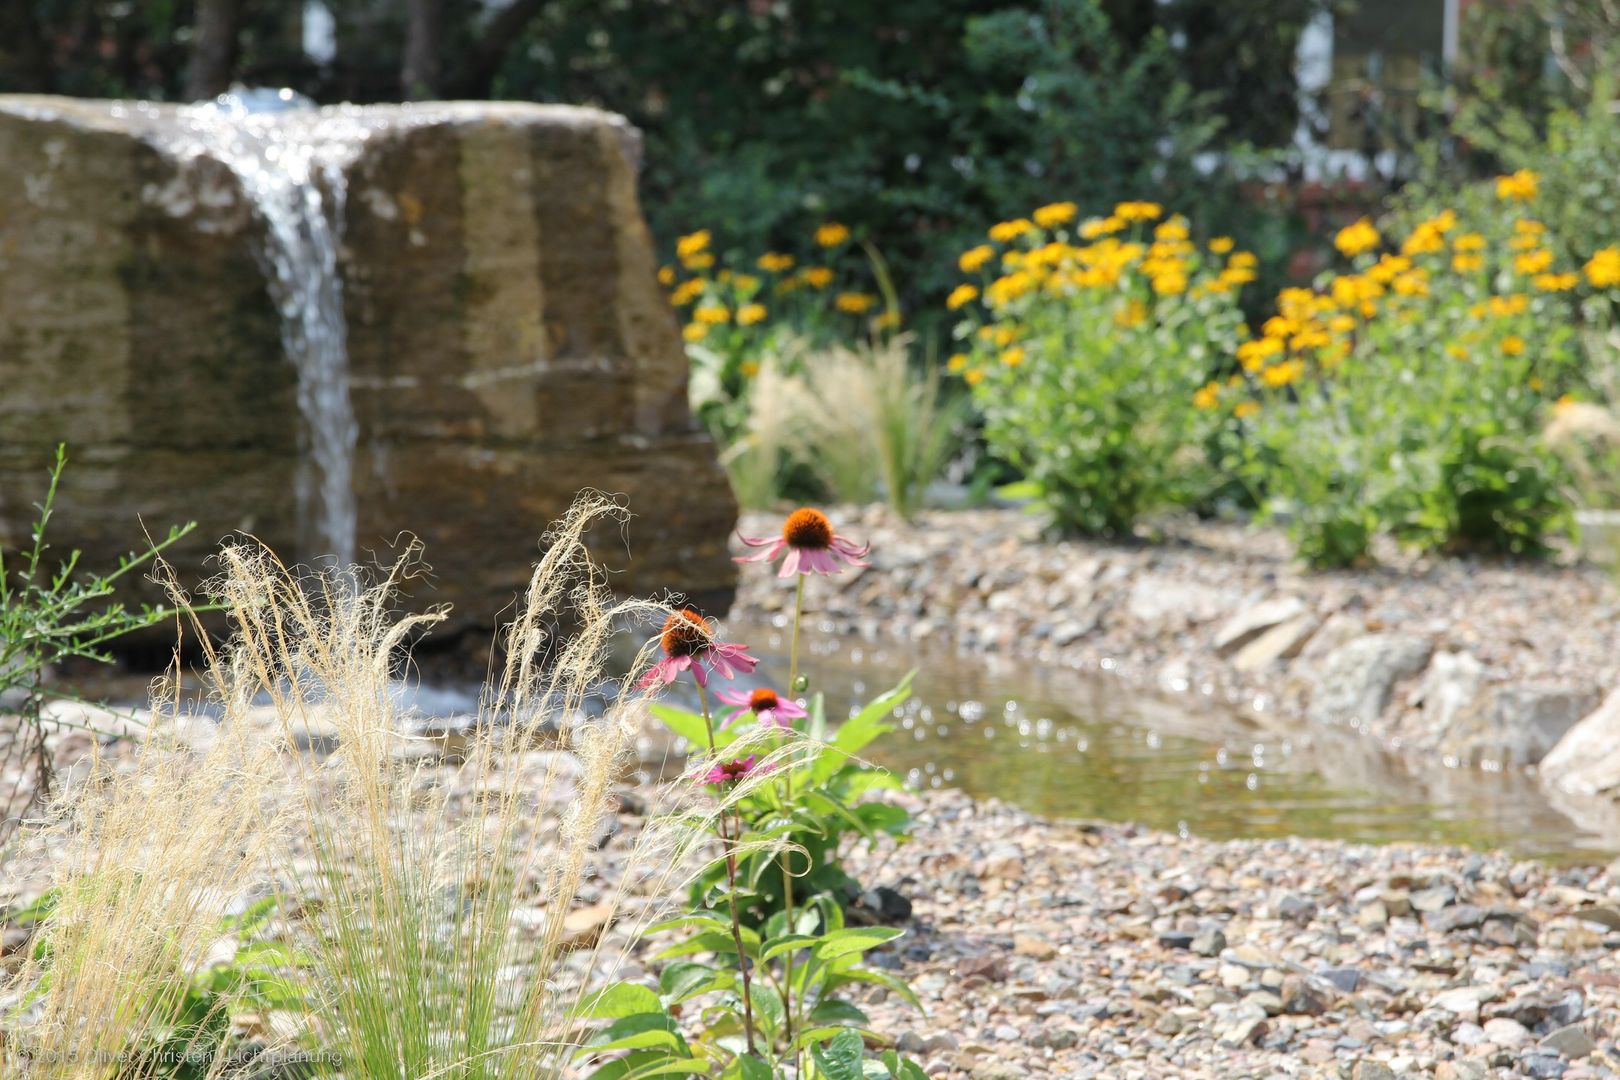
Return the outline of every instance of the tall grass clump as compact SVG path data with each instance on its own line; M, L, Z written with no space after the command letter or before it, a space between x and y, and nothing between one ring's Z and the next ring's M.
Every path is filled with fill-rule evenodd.
M962 399L948 400L942 392L940 379L932 369L919 370L910 361L911 337L903 335L851 346L834 346L821 351L803 368L805 443L814 450L807 457L835 500L848 503L870 502L883 495L895 511L908 517L920 506L927 484L940 475L955 447L962 410Z
M32 957L0 998L11 1006L0 1044L4 1076L32 1080L145 1080L149 1077L221 1075L224 1065L218 1038L228 1022L229 995L198 999L192 987L221 941L220 922L260 880L281 837L281 817L267 799L280 768L271 740L237 726L194 746L175 742L166 734L151 734L125 769L101 759L63 800L47 836L27 838L57 841L46 891L35 906L44 916ZM179 699L171 698L156 711L172 720ZM23 878L15 862L5 869L14 886Z
M602 873L602 849L617 820L613 784L636 740L643 702L633 683L643 662L604 695L614 704L588 717L585 700L611 683L603 667L616 626L643 615L659 624L668 609L654 603L613 601L582 540L590 525L623 512L601 497L583 497L549 535L481 700L476 724L451 762L422 754L397 683L410 647L443 613L401 615L395 609L399 587L412 570L414 552L366 587L358 570L303 574L257 545L230 545L221 552L222 574L208 592L230 621L231 637L217 646L200 634L208 696L219 714L220 741L262 733L276 749L273 785L240 777L202 805L167 775L223 774L198 750L176 749L160 770L143 752L132 771L78 796L73 814L111 798L129 822L150 817L209 852L243 851L236 861L194 856L146 863L137 877L153 895L229 898L252 886L274 890L280 929L298 961L288 976L300 993L282 1050L299 1051L310 1074L356 1080L499 1080L559 1076L592 1030L591 995L611 976L640 929L658 917L681 887L702 834L676 805L625 842L616 873ZM51 957L28 991L63 1021L36 1027L52 1046L70 1016L116 1017L123 985L89 948L65 950L77 923L63 913L69 897L93 926L101 907L123 895L98 882L107 842L85 833L82 844L90 869L66 869L60 885L64 899L40 932ZM199 930L177 912L143 937L186 942ZM325 759L289 751L317 729L335 738L338 750ZM98 1045L139 1043L153 1024L137 1015ZM586 896L593 901L594 923L584 932L568 918ZM543 737L573 754L534 752ZM115 1068L73 1076L125 1076ZM150 902L123 920L135 924Z

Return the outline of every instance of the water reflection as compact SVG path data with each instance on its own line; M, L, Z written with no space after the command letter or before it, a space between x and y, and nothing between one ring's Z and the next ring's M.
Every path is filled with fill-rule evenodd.
M1240 716L1195 691L1169 701L1136 691L1113 679L987 660L979 664L958 656L812 635L809 669L835 717L886 688L915 665L917 695L899 711L896 732L875 746L871 756L920 787L956 786L976 795L999 797L1046 816L1124 820L1215 838L1298 835L1370 842L1422 841L1505 848L1522 855L1561 860L1603 860L1615 854L1612 845L1550 806L1531 777L1521 772L1416 766L1347 729L1307 729L1272 718ZM766 671L785 671L786 633L775 626L733 624L731 634L766 659Z

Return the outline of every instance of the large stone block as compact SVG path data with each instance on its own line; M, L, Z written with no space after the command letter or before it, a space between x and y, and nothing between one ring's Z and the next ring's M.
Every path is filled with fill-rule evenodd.
M407 531L424 541L434 576L417 600L453 603L455 626L487 626L523 585L542 529L584 488L620 494L634 515L627 532L605 528L594 544L624 592L680 591L722 609L735 579L724 545L736 508L712 445L688 414L679 328L654 278L654 253L635 193L637 134L621 118L591 109L459 102L451 105L322 110L358 133L334 175L316 181L338 236L337 274L347 341L346 386L356 434L348 472L358 554L386 551ZM67 442L71 459L52 532L58 545L84 548L86 566L104 566L169 524L196 518L201 527L174 558L183 578L197 580L219 539L249 531L292 559L312 560L331 551L298 491L310 472L310 421L299 401L299 372L283 344L285 310L272 294L265 217L237 169L185 141L188 115L169 106L0 95L0 485L0 547L22 544L55 444Z

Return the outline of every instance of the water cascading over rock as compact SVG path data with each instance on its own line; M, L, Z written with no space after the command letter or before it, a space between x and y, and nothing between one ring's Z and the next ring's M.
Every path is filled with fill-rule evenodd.
M303 561L365 559L392 550L403 532L424 540L433 580L413 590L422 601L452 601L457 625L488 625L524 583L539 531L585 487L623 494L634 516L626 533L596 538L623 591L681 590L719 608L733 585L724 542L736 509L712 446L689 416L679 331L654 277L654 256L635 192L636 133L619 117L589 109L484 103L308 109L272 96L270 111L254 112L248 99L195 108L0 95L0 405L0 548L22 543L56 443L67 442L71 459L52 529L58 543L84 548L87 565L106 566L151 532L194 518L201 526L174 559L184 580L206 575L205 558L223 535L242 530Z

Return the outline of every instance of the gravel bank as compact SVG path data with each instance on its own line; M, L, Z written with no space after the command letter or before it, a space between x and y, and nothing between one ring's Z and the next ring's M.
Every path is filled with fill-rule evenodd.
M1453 849L1399 845L1372 847L1295 840L1211 842L1119 826L1059 826L995 802L976 803L959 793L935 792L913 799L917 840L858 868L868 884L897 883L915 904L909 932L885 958L925 1001L925 1018L892 1001L879 1006L879 1029L896 1033L936 1076L997 1080L1034 1076L1078 1078L1311 1078L1472 1080L1509 1076L1583 1078L1620 1076L1620 877L1604 869L1564 869Z
M1044 539L1037 519L1013 510L929 512L909 525L879 507L840 509L833 514L841 533L873 543L871 569L811 582L806 604L827 631L949 644L964 652L1014 655L1110 674L1173 693L1205 693L1267 714L1356 727L1396 748L1432 752L1457 761L1536 763L1620 681L1620 597L1608 575L1596 567L1391 557L1377 568L1315 574L1296 565L1278 533L1230 524L1172 524L1164 543L1130 545ZM782 615L793 597L764 566L745 566L734 612ZM775 514L750 514L741 529L757 536L780 528Z

